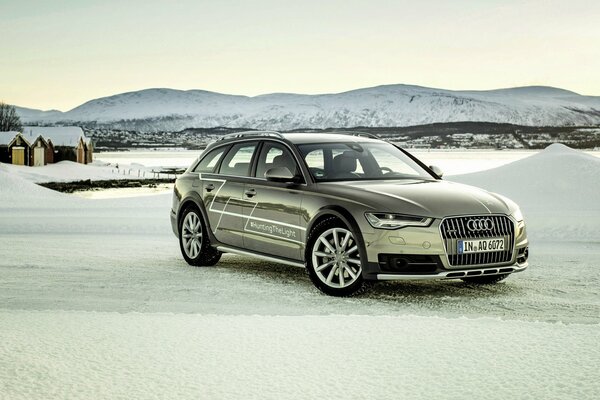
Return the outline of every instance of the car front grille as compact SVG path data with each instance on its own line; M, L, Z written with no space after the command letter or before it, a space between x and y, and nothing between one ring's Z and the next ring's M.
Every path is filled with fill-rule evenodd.
M489 215L476 216L454 217L444 219L440 227L441 234L443 239L450 266L464 266L493 264L510 262L513 258L514 246L515 228L513 222L507 216ZM487 238L504 238L505 242L505 251L483 252L460 254L458 252L458 242L461 240L469 240L484 239ZM473 230L469 227L479 224L483 220L482 226Z

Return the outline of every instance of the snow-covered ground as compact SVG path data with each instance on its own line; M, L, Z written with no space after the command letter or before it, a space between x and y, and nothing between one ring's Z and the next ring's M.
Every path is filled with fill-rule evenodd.
M53 192L32 183L23 176L0 168L0 399L97 398L382 398L593 399L600 393L600 280L597 270L600 260L600 238L593 226L600 224L600 160L555 144L539 154L493 170L448 178L495 190L516 200L525 212L532 241L530 268L493 287L476 287L453 281L426 283L388 283L376 285L366 296L344 299L322 296L310 283L303 270L227 254L215 268L193 268L184 263L168 220L171 198L168 194L124 199L90 200Z
M131 179L169 178L175 176L172 174L153 172L162 170L156 167L148 167L138 164L124 164L101 162L97 161L91 164L86 165L68 161L63 161L39 167L22 166L10 164L0 163L0 172L23 178L25 180L37 183L54 182L69 182L81 180L108 180Z

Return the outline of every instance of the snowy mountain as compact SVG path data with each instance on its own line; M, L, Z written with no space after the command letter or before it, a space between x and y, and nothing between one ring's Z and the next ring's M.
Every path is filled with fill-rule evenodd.
M362 126L377 127L410 126L439 122L482 121L534 126L587 126L600 124L600 97L583 95L557 88L538 86L482 91L454 91L406 85L387 85L333 94L308 95L281 93L261 95L253 97L223 94L199 90L148 89L91 100L67 112L17 109L25 123L95 123L116 128L127 128L147 131L178 130L190 127L214 127L218 126L284 130L303 128L350 127Z

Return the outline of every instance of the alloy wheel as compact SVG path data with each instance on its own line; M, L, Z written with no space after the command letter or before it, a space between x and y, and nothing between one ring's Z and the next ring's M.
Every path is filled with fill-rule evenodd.
M362 271L358 244L354 238L352 232L344 228L337 227L326 230L318 237L313 246L312 255L312 261L315 273L320 280L328 286L334 288L345 288L353 284L361 275Z
M196 258L199 254L202 247L202 224L198 215L194 211L190 211L185 217L182 225L181 232L182 242L185 253L191 259Z

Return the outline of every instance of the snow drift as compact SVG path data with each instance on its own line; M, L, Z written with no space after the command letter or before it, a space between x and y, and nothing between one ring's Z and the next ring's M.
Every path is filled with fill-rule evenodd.
M143 234L163 232L170 232L169 214L171 194L120 199L96 200L89 200L57 192L40 186L28 180L10 173L13 170L0 163L0 231L5 234L32 233L58 234L89 233L134 233ZM67 163L61 167L71 167L71 174L76 175L81 167L75 163ZM37 175L24 175L31 179L36 180Z
M560 144L554 144L534 155L494 169L470 174L453 176L448 179L458 182L476 186L507 196L519 204L524 212L530 234L535 238L549 238L568 241L600 241L600 177L600 159Z

